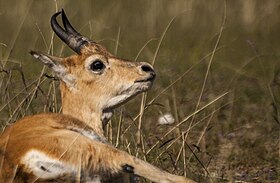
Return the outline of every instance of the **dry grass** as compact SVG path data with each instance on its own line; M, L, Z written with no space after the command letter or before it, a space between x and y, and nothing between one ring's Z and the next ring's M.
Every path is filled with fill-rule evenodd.
M258 182L279 182L279 171L280 81L280 45L279 40L280 24L277 0L265 1L227 1L226 8L223 0L217 0L209 2L188 0L164 1L148 1L132 2L128 0L116 1L93 1L87 0L79 4L70 0L58 1L18 1L1 1L0 14L0 117L0 123L3 129L23 116L44 112L59 112L61 107L57 79L48 71L28 55L29 50L38 50L60 56L66 56L72 54L53 34L50 28L49 19L56 9L65 8L72 22L84 34L100 42L118 56L130 59L149 61L154 64L159 76L152 91L142 95L117 110L106 131L108 139L117 147L173 173L191 177L200 182L212 181L217 182L241 181ZM176 123L168 125L158 125L159 116L166 113L172 113Z

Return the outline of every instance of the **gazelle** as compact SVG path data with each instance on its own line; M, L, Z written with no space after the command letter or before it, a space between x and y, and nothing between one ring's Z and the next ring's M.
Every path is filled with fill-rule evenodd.
M103 126L111 117L113 109L119 106L141 92L150 89L156 76L153 67L147 63L141 62L132 62L115 57L99 44L81 35L73 28L63 11L56 13L51 17L51 26L58 37L78 54L65 58L60 58L32 51L31 54L53 70L61 81L61 90L63 113L59 114L40 114L23 118L7 128L0 137L0 181L6 182L113 182L114 178L124 172L138 175L155 182L174 183L193 182L192 180L165 172L148 163L115 148L107 142L103 134ZM56 19L61 13L64 29L58 24Z

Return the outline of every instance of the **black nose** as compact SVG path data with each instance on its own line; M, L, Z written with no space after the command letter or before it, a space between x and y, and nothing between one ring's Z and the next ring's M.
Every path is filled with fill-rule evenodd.
M147 65L142 65L141 67L142 71L150 73L155 71L154 70L151 66Z

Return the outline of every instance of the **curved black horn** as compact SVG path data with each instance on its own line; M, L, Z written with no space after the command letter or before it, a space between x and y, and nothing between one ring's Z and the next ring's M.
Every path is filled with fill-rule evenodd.
M68 43L70 39L68 34L65 31L58 23L56 19L56 17L60 14L62 13L60 12L58 12L54 14L51 18L51 25L53 30L60 39L62 40L66 43Z
M58 12L54 14L51 18L51 25L53 30L59 38L63 41L73 50L80 55L82 46L91 42L94 42L92 41L91 41L77 32L72 26L66 16L63 9L62 8L62 12ZM58 24L56 17L62 13L62 19L65 30Z
M67 32L74 35L79 36L81 36L81 34L76 31L70 23L64 11L64 9L62 9L62 19L64 27L65 27L66 31Z

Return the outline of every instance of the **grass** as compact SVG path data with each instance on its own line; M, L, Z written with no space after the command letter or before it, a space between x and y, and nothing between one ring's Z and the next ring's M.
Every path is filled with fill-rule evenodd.
M60 42L52 33L49 22L50 16L58 9L65 8L72 22L82 33L98 41L119 57L140 61L147 61L154 64L158 77L152 90L116 110L106 132L108 138L115 146L128 152L170 172L191 177L200 182L210 181L217 182L241 181L254 182L279 182L279 157L280 63L279 58L280 46L279 39L280 25L278 8L279 2L272 0L268 2L258 1L226 1L226 8L223 0L215 0L210 2L200 1L148 1L132 2L127 0L117 1L93 1L87 0L82 3L63 1L4 1L0 9L0 61L0 123L3 129L23 116L44 112L60 112L59 83L49 70L44 68L28 54L31 49L60 56L67 56L73 53ZM161 114L170 113L175 117L175 124L160 125L156 122Z

